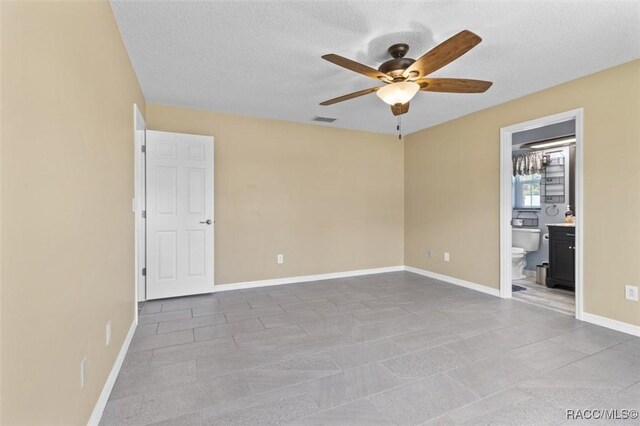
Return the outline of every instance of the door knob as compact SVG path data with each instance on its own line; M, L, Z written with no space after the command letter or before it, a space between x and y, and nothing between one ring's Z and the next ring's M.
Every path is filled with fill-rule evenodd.
M212 223L211 219L207 219L206 221L201 221L198 223L203 224L211 225Z

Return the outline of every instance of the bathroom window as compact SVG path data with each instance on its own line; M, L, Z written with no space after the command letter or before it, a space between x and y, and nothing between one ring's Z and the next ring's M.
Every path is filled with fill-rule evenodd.
M519 209L524 209L541 208L541 174L531 174L529 175L519 175L514 178L514 208Z

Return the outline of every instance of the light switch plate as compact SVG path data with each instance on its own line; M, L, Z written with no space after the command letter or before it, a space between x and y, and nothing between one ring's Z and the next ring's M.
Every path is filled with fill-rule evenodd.
M637 286L626 285L625 288L625 296L627 300L635 301L639 301L638 288Z

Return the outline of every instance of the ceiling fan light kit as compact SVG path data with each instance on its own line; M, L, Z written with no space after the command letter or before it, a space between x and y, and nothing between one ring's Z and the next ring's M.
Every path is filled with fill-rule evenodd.
M404 81L400 82L394 83L382 87L376 91L376 95L386 103L390 105L404 104L410 101L421 88L419 84L409 81Z
M362 90L325 101L319 104L326 106L352 99L374 92L381 100L390 105L393 115L398 116L409 112L409 103L418 91L449 93L483 93L491 86L493 82L479 80L448 78L425 78L430 74L445 66L466 53L482 41L480 37L468 30L463 30L432 49L416 60L405 57L409 49L409 45L402 43L392 45L388 50L392 58L382 64L376 69L335 54L326 54L322 58L339 66L377 80L385 85Z

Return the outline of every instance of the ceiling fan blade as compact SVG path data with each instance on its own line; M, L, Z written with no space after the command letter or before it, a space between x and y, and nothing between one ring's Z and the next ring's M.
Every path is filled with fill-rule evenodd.
M428 75L443 67L464 54L480 43L482 39L471 31L463 30L437 46L418 59L404 71L403 75L406 79L413 73L417 72L419 76L423 76Z
M409 102L406 102L408 103L402 104L391 105L391 109L394 116L396 116L404 114L408 112L409 110Z
M420 91L442 92L451 93L483 93L491 87L493 83L489 81L466 79L444 78L428 78L415 81L421 86Z
M321 56L322 58L337 65L368 77L383 81L390 81L391 79L385 74L375 69L368 66L343 57L335 54L329 54Z
M341 102L348 100L365 95L375 92L381 87L375 87L363 90L338 97L325 101L320 103L320 105L326 106Z

